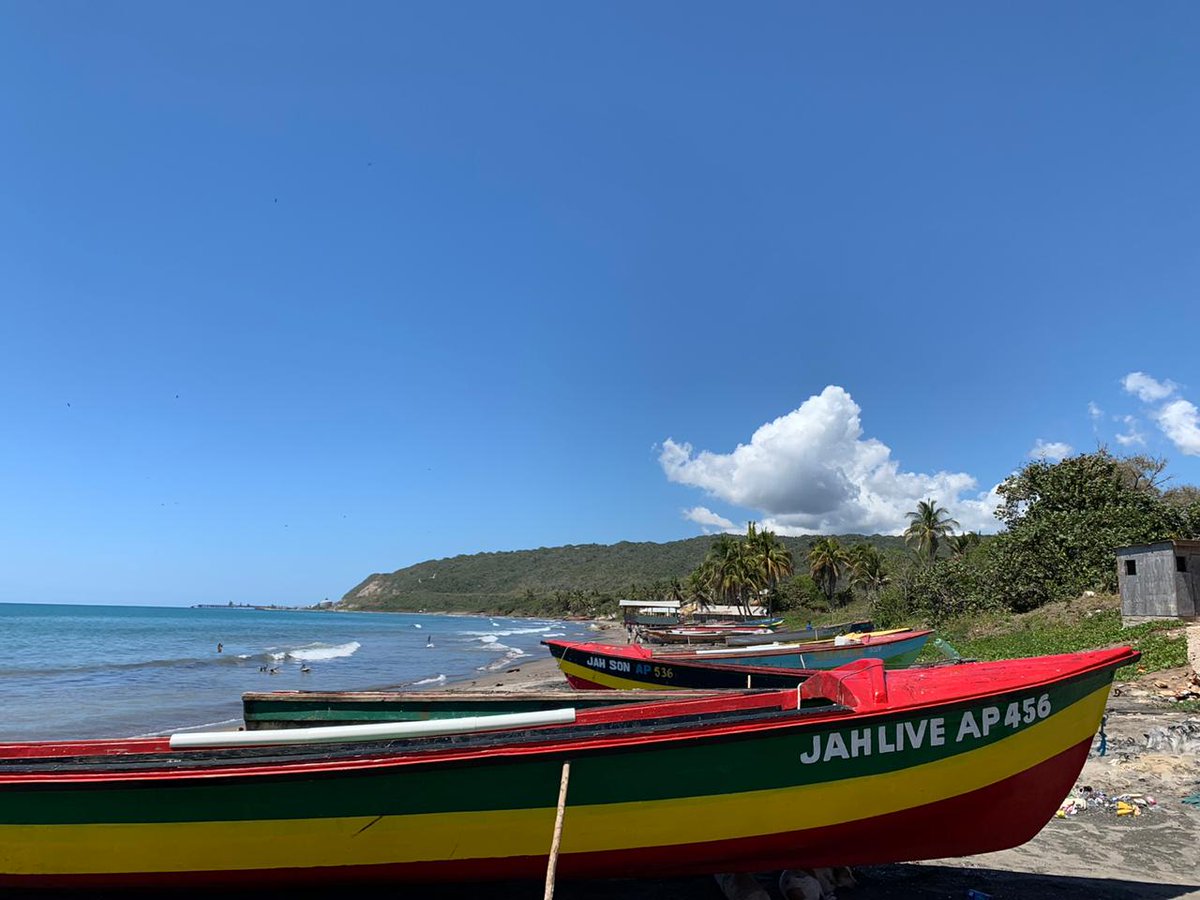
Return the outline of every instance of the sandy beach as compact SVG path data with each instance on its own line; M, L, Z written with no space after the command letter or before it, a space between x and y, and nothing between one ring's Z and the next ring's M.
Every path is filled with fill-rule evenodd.
M486 673L475 678L447 683L441 689L453 691L483 691L487 690L525 692L544 690L570 690L569 686L553 658L547 656L516 665L504 670ZM609 644L628 644L626 630L622 624L608 621L599 621L592 624L594 635L590 639Z

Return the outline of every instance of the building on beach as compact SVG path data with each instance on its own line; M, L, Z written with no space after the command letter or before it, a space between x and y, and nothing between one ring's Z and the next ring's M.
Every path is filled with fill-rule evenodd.
M1154 543L1119 548L1116 552L1118 581L1123 623L1128 626L1152 619L1177 619L1194 622L1200 619L1200 540L1166 540Z

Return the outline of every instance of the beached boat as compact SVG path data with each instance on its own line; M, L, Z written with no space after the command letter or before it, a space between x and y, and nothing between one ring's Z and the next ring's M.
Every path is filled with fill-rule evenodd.
M298 691L247 692L242 695L244 727L248 730L350 725L377 722L405 722L531 712L571 706L581 709L647 702L643 691L611 691L580 693L568 690L542 690L537 692L515 691ZM713 691L680 691L672 696L677 699L712 697Z
M662 875L877 863L973 854L1019 845L1041 830L1071 787L1087 756L1116 668L1138 659L1135 650L1118 649L1031 659L890 672L873 660L814 675L798 689L577 709L330 729L216 733L165 738L0 745L0 886L9 888L252 887L368 881L412 882L541 878L546 869L563 782L567 784L557 867L559 878Z
M682 626L668 629L642 629L640 636L645 642L660 644L726 644L731 636L740 636L754 643L775 639L774 633L769 628L729 627L719 627L709 626L701 627Z
M724 644L730 646L753 646L768 640L777 643L808 643L832 639L838 636L872 631L871 622L852 623L778 632L777 625L782 624L781 620L776 624L764 627L703 625L683 625L674 628L658 629L641 629L641 635L647 642L662 644ZM894 629L891 633L904 629Z
M584 642L564 642L546 639L546 643L571 687L581 691L682 690L713 690L796 687L808 679L814 671L790 668L725 664L708 660L668 659L641 652L646 649L638 645L622 646Z
M827 669L860 659L880 659L889 667L904 667L912 664L933 633L928 630L895 629L885 631L857 633L838 636L832 640L794 643L776 641L737 647L672 647L656 648L652 651L656 657L709 660L728 664L811 669Z
M869 621L857 621L824 626L807 626L806 628L782 631L777 629L773 633L773 639L780 642L804 642L830 639L843 634L869 632L873 630L873 623ZM725 640L729 646L742 646L756 643L755 639L748 635L732 635Z
M787 672L829 669L862 659L878 659L892 669L911 665L933 632L902 630L896 632L857 635L857 639L796 644L771 644L734 648L724 647L716 648L652 647L644 645L617 645L594 642L573 642L550 639L541 642L547 646L572 685L578 687L597 674L612 676L606 681L590 686L623 689L688 687L693 688L746 687L743 667ZM712 677L712 666L731 667L742 675L740 683L725 673ZM780 686L795 681L766 683L761 687ZM669 680L660 674L668 668L674 673Z

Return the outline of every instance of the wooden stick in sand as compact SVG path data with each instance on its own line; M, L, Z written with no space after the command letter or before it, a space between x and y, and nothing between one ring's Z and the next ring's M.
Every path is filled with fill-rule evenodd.
M556 866L561 838L570 771L570 762L566 761L563 765L554 829L545 883L544 900L552 900L554 894Z

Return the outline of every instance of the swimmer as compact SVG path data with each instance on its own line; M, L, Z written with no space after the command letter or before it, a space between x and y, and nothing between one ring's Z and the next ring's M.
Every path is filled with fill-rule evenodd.
M223 644L219 642L217 645L217 650L215 651L219 654L223 652Z

